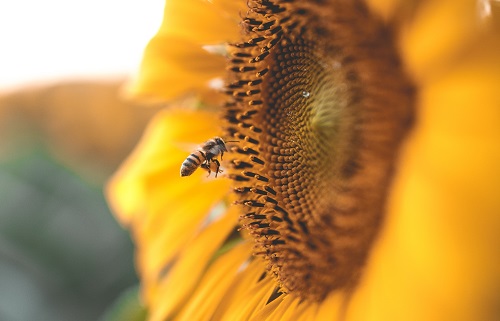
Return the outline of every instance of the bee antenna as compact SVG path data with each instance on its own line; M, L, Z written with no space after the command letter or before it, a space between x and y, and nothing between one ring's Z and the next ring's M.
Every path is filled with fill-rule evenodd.
M231 142L239 142L241 141L233 140L231 141L225 141L226 143Z

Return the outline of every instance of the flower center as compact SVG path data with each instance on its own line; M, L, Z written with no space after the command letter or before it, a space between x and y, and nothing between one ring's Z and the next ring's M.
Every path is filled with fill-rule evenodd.
M370 247L382 222L385 198L398 146L409 125L411 117L411 88L399 68L389 34L378 21L369 15L360 2L320 1L303 5L282 1L249 1L250 10L244 20L245 40L232 48L228 90L231 97L226 109L227 135L242 141L232 151L230 176L234 181L238 202L244 206L240 224L255 239L255 254L263 256L268 261L268 269L275 275L283 290L308 300L320 301L331 291L354 286L360 275Z

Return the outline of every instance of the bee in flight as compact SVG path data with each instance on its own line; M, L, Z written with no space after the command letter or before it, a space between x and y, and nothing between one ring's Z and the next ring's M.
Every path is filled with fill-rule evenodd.
M208 171L209 176L213 170L215 173L215 177L217 177L218 173L221 173L219 160L216 158L220 155L221 161L224 152L228 152L225 143L223 139L219 137L215 137L207 141L196 150L187 157L182 164L180 169L180 173L181 177L188 176L192 174L198 167L200 167Z

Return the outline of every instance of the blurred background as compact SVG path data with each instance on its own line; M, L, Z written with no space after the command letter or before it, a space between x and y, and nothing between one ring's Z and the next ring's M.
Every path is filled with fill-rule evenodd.
M141 106L119 98L122 87L138 68L143 48L159 26L163 11L164 0L91 0L83 1L65 0L20 0L0 2L0 321L51 320L142 320L144 313L137 300L137 277L134 270L133 247L129 235L114 219L103 196L103 185L134 147L148 121L160 106Z

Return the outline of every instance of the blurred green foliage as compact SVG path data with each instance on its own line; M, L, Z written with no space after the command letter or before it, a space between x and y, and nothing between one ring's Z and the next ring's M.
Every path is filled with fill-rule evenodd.
M100 321L142 321L146 319L146 311L144 307L140 303L138 299L139 297L139 286L126 290L107 311L103 317Z
M0 321L21 321L98 320L125 289L137 284L133 263L133 246L128 233L119 226L109 211L100 186L91 184L61 164L39 145L0 162ZM137 307L137 301L129 300L131 306Z

